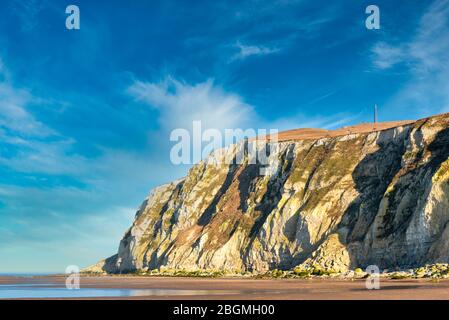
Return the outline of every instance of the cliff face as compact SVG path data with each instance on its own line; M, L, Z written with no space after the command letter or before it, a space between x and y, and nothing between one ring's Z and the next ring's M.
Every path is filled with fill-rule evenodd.
M449 115L443 115L379 132L361 133L311 140L279 142L278 169L267 177L259 175L259 164L229 165L213 165L202 162L193 167L186 178L154 189L138 211L134 222L121 241L118 254L96 265L90 270L104 270L108 272L128 272L146 268L155 269L164 266L168 268L192 270L205 269L264 271L271 269L289 269L299 264L318 264L325 268L341 271L374 264L381 268L410 267L436 262L449 262ZM238 146L230 146L226 152L229 157L237 151ZM217 153L210 157L225 156Z

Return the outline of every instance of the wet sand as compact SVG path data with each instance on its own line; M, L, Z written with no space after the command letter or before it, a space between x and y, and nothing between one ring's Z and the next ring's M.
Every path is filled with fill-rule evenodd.
M449 280L443 280L437 281L429 279L392 280L380 279L380 290L367 290L365 286L365 280L315 279L255 279L221 278L216 279L199 278L149 277L127 276L102 276L100 277L81 277L80 282L81 288L139 289L152 289L167 290L173 294L135 296L131 297L110 297L93 299L141 299L222 300L295 300L374 299L378 300L383 299L389 300L402 299L427 299L431 300L442 299L449 299ZM41 285L50 284L65 287L65 276L46 276L44 277L0 277L0 285L27 284ZM176 294L181 291L187 292L182 294Z

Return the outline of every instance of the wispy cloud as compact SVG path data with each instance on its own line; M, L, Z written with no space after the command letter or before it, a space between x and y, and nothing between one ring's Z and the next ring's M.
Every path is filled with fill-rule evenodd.
M330 97L335 95L338 91L339 90L333 90L310 101L308 104L311 105L315 104L324 100Z
M209 80L195 84L190 84L180 81L168 76L162 82L154 83L140 81L136 81L128 88L128 92L136 101L140 101L146 103L159 111L159 123L162 130L167 131L177 128L191 128L193 120L200 120L205 128L215 128L219 129L232 128L250 125L251 121L257 117L252 106L244 102L240 96L226 91L218 85L215 85L213 80Z
M34 29L38 25L39 21L37 18L40 13L47 5L47 0L14 0L12 3L12 8L21 21L22 29L24 31L30 31Z
M214 21L208 24L208 33L201 30L188 38L184 41L189 47L196 46L201 49L200 55L213 54L219 63L225 62L246 61L247 58L270 55L278 53L286 53L298 45L306 44L311 47L310 40L319 38L330 24L340 17L343 12L343 5L336 3L329 3L324 6L315 4L309 1L298 0L290 1L265 1L252 0L235 3L229 6L220 1L208 2L210 14ZM342 43L346 40L338 39L338 43ZM337 41L333 41L332 45L336 45Z
M406 54L401 46L396 46L390 45L384 42L379 42L372 48L372 52L374 56L373 64L379 69L388 69L401 62L403 62L406 57Z
M27 110L25 106L31 103L36 102L34 97L25 89L15 88L7 79L5 76L2 82L0 78L0 128L13 132L17 135L25 136L23 135L43 137L53 133L52 130L40 122Z
M378 42L372 49L374 65L382 69L388 69L402 63L406 64L410 71L422 74L422 75L448 67L449 63L445 57L449 49L449 0L436 0L430 5L428 9L421 18L418 26L410 41L396 43Z
M245 45L239 42L237 42L235 46L239 51L234 55L231 57L231 61L238 60L242 60L247 58L251 56L260 56L267 55L279 52L281 50L277 48L271 48L262 46L250 45Z
M400 66L406 69L411 78L390 101L387 108L404 108L413 109L417 116L425 116L435 113L449 110L449 60L447 59L449 50L449 0L436 0L431 3L420 19L418 26L410 40L401 42L379 42L372 49L374 67L383 70L388 70Z
M7 69L4 64L0 64L0 71L8 75L0 81L0 136L2 144L14 147L16 151L12 153L0 152L0 165L10 168L19 172L48 173L46 174L74 174L79 173L80 165L84 160L82 157L71 152L71 148L75 142L74 140L63 136L53 129L40 121L39 122L30 110L31 106L38 107L42 100L32 94L29 90L15 86L9 76L10 72Z

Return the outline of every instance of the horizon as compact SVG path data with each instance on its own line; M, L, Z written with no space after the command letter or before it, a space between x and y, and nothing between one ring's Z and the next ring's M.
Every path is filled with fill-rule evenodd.
M51 269L63 274L67 265L89 266L115 253L122 236L131 224L137 209L153 187L185 176L191 165L175 165L170 161L171 133L177 129L191 130L193 121L200 120L204 129L246 128L288 130L300 128L321 128L330 130L363 123L372 123L374 104L378 105L378 122L420 119L449 111L449 66L446 61L449 47L449 0L408 1L406 5L397 6L394 1L379 0L375 3L380 9L380 29L367 30L365 9L372 1L330 3L303 0L287 1L210 2L202 1L192 4L175 1L144 3L139 1L98 3L84 0L75 1L80 10L80 30L66 29L66 2L6 0L0 15L0 259L0 273L41 273Z

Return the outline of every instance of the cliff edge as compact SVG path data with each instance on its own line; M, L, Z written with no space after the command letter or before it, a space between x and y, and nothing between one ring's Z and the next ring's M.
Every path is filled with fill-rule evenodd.
M352 127L340 129L339 133L324 131L307 131L305 136L297 136L301 131L289 131L280 135L279 152L270 161L279 161L277 169L269 175L260 176L258 164L211 165L207 160L193 166L186 178L154 189L138 210L133 224L121 241L117 254L85 270L88 271L105 271L109 273L123 273L164 267L172 269L194 270L207 269L262 272L273 269L291 269L298 265L316 265L339 272L374 264L382 268L404 268L449 261L449 114L444 114L429 118L386 125L378 124L376 129L365 125L364 130L356 130ZM233 156L239 145L232 145L226 149L227 156ZM213 153L211 157L225 156Z

